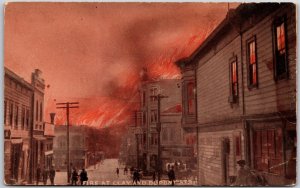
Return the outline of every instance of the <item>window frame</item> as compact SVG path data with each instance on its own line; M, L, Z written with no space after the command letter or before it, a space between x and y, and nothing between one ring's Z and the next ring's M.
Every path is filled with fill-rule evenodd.
M158 87L154 86L152 86L150 90L151 96L151 102L156 102L157 101L157 97L153 97L153 96L157 96L158 94Z
M258 66L257 49L257 44L256 35L254 35L246 41L246 52L247 64L248 80L248 89L258 88L258 83L259 85L258 78ZM250 72L251 69L250 68L252 64L251 65L250 58L250 44L252 43L254 42L255 57L255 61L256 77L256 83L251 83L251 79L250 75L254 76L253 75L253 72Z
M186 95L187 99L186 101L187 113L190 115L194 115L196 112L196 102L195 91L196 87L195 86L195 82L193 81L188 81L186 85ZM193 88L191 92L192 92L190 96L190 85L192 85L192 89ZM191 100L193 103L192 107L191 109L190 102Z
M261 172L279 175L284 175L285 173L285 166L279 166L273 169L269 167L283 163L284 158L283 149L283 132L284 132L282 128L276 127L269 127L267 128L253 129L252 143L253 147L253 168ZM258 161L265 161L265 166L261 163ZM272 137L270 137L270 133L274 133ZM272 164L277 160L277 164ZM280 131L280 140L278 134ZM259 149L259 153L257 153L257 149ZM259 134L259 139L256 138ZM257 141L259 140L259 144Z
M229 101L231 104L236 103L238 103L239 93L239 83L238 66L238 60L236 55L232 57L229 60L229 83L230 87L229 88L230 90ZM235 63L236 65L236 79L237 89L236 93L238 94L234 95L233 90L233 73L232 64Z
M157 109L152 109L150 112L150 123L152 124L157 123L158 117L158 113Z
M275 81L287 79L289 78L288 58L288 44L287 39L288 41L287 28L287 20L286 15L284 15L275 18L272 24L272 28L273 48L273 69L274 79ZM284 40L285 50L284 58L285 62L285 72L284 72L279 75L278 70L278 63L279 59L278 56L278 52L277 47L278 49L277 38L277 27L281 25L283 22L284 26L284 36L285 42Z

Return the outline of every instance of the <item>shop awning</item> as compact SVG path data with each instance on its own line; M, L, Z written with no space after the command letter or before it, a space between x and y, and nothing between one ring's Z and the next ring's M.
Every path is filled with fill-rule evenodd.
M53 150L49 150L51 151L45 151L45 155L49 155L53 154Z
M34 136L33 137L33 138L39 141L46 140L46 137L40 135L36 135Z
M23 142L23 140L21 139L11 139L11 143L14 144L19 144Z

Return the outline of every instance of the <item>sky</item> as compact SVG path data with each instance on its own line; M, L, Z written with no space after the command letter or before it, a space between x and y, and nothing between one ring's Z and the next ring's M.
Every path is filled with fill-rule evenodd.
M136 100L136 93L139 81L139 74L143 67L147 68L151 77L158 79L180 78L180 72L174 63L178 59L189 56L203 41L209 34L225 17L229 7L234 9L238 4L232 3L119 3L36 3L8 3L5 8L4 19L4 65L28 81L34 69L39 68L46 83L45 98L45 110L46 114L53 111L57 112L57 118L63 123L63 114L55 109L55 102L80 101L80 109L74 112L73 122L79 124L88 124L101 127L124 121L129 118L129 111L137 105L132 105Z

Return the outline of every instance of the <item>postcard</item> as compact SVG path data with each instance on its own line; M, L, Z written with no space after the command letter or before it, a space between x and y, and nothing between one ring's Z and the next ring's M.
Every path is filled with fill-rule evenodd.
M191 2L14 2L5 3L4 24L4 110L4 185L62 185L165 186L280 186L296 184L297 133L296 128L296 5L292 3Z

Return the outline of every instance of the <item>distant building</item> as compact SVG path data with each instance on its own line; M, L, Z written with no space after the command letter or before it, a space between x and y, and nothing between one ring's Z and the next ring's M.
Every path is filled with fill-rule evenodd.
M139 144L139 160L140 164L139 166L145 170L152 171L157 170L158 156L158 133L156 129L158 117L160 115L161 127L161 163L161 170L165 171L167 164L173 164L177 163L188 164L193 156L193 147L186 144L185 137L186 132L182 128L181 123L182 113L181 98L182 100L181 91L181 80L175 79L166 79L155 81L146 79L142 81L140 88L141 104L141 109L136 113L137 120L136 125L141 131L138 136ZM161 99L160 114L158 114L158 103L157 99L153 97L159 94L166 96L167 98Z
M70 168L74 167L77 169L86 168L87 166L87 157L86 136L85 128L82 124L82 126L72 126L72 124L69 128L70 132L70 140L69 144L70 148ZM66 171L67 169L67 126L63 125L56 125L54 130L55 134L53 149L53 157L55 162L54 163L56 169Z
M292 185L296 180L296 71L296 6L291 3L244 3L235 9L229 11L227 16L193 54L188 58L176 62L182 71L185 84L183 92L183 103L189 112L190 99L196 104L195 113L184 113L183 124L184 129L192 129L198 133L198 175L199 185L229 185L236 176L239 169L237 161L243 159L252 168L263 173L270 185ZM195 92L189 99L189 92L195 88Z

